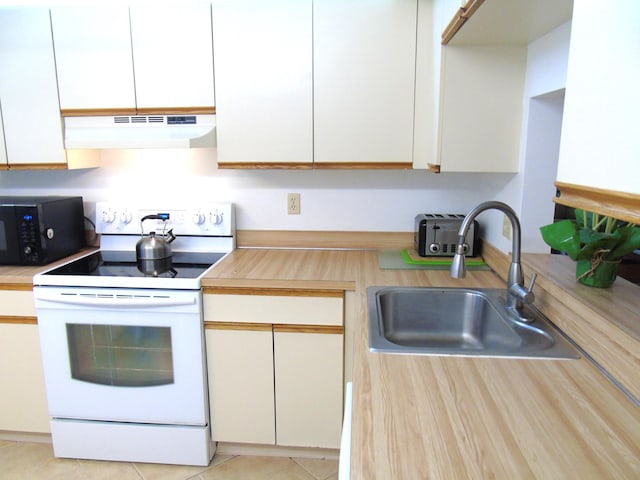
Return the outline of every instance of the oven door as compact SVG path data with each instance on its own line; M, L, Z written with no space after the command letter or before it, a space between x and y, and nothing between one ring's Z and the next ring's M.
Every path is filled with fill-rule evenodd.
M59 418L188 425L207 425L206 381L204 366L204 346L200 291L185 291L60 287L35 287L34 291L50 417Z

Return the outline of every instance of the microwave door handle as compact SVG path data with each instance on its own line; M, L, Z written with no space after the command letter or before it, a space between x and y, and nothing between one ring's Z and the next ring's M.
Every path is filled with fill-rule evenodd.
M104 297L83 297L75 295L61 296L37 295L36 300L60 304L114 308L120 308L124 307L137 308L185 306L193 305L197 302L195 298L188 299L154 298Z

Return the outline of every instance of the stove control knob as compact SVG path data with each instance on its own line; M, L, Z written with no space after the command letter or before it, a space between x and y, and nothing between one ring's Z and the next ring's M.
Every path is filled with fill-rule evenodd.
M210 220L212 224L217 225L221 224L223 221L223 216L221 213L215 212L211 212L210 215Z
M104 224L105 223L112 223L114 222L116 218L116 213L111 210L107 210L102 212L102 216Z
M193 218L193 220L192 218L194 224L199 225L203 224L205 220L205 217L203 213L197 212L198 213L194 213Z
M120 214L120 222L123 224L129 224L132 220L133 217L131 212L126 210Z

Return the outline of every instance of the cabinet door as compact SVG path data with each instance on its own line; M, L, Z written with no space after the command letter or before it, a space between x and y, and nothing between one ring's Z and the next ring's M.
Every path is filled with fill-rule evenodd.
M213 62L211 20L211 8L209 3L181 4L177 5L158 5L132 4L130 9L137 106L140 109L158 107L214 107Z
M276 441L278 445L332 448L339 448L342 417L343 383L343 334L307 333L280 331L278 326L274 326L274 354L276 405Z
M214 0L212 6L216 96L218 162L221 166L233 164L293 164L310 166L312 161L313 112L312 107L312 0L280 0L276 2L259 0Z
M0 388L3 393L0 397L0 430L40 433L46 433L50 432L48 411L37 324L6 324L0 319Z
M129 18L129 12L126 5L102 5L89 7L71 6L51 8L51 19L54 38L60 98L61 109L105 109L130 110L135 109L135 96Z
M519 159L525 72L526 68L526 46L449 46L443 47L439 133L440 172L517 172L519 168Z
M314 163L405 163L409 168L412 164L417 4L416 0L367 1L349 0L316 0L314 6Z
M240 330L218 329L207 324L206 341L212 440L217 441L275 444L273 365L273 345L271 325L265 325L263 330Z
M10 164L66 164L66 159L63 147L62 128L59 106L49 12L48 8L38 7L0 8L0 95L7 157Z
M612 4L604 2L575 1L572 21L566 91L557 176L559 182L585 187L581 197L573 198L579 208L604 208L608 202L606 214L615 216L621 213L634 222L640 216L637 199L640 194L640 136L638 132L640 104L638 89L640 82L640 3L633 0L625 0ZM605 199L601 192L593 194L593 188L632 194L632 198Z

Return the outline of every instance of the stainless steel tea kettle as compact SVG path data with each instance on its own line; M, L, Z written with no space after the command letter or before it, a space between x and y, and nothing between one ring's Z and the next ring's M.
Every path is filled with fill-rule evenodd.
M140 220L141 230L141 236L136 245L136 255L138 262L143 261L153 261L169 259L172 254L171 243L176 237L173 233L172 229L167 232L156 236L156 232L152 231L145 237L143 226L143 221L151 219L158 219L166 222L166 218L159 215L147 215Z

